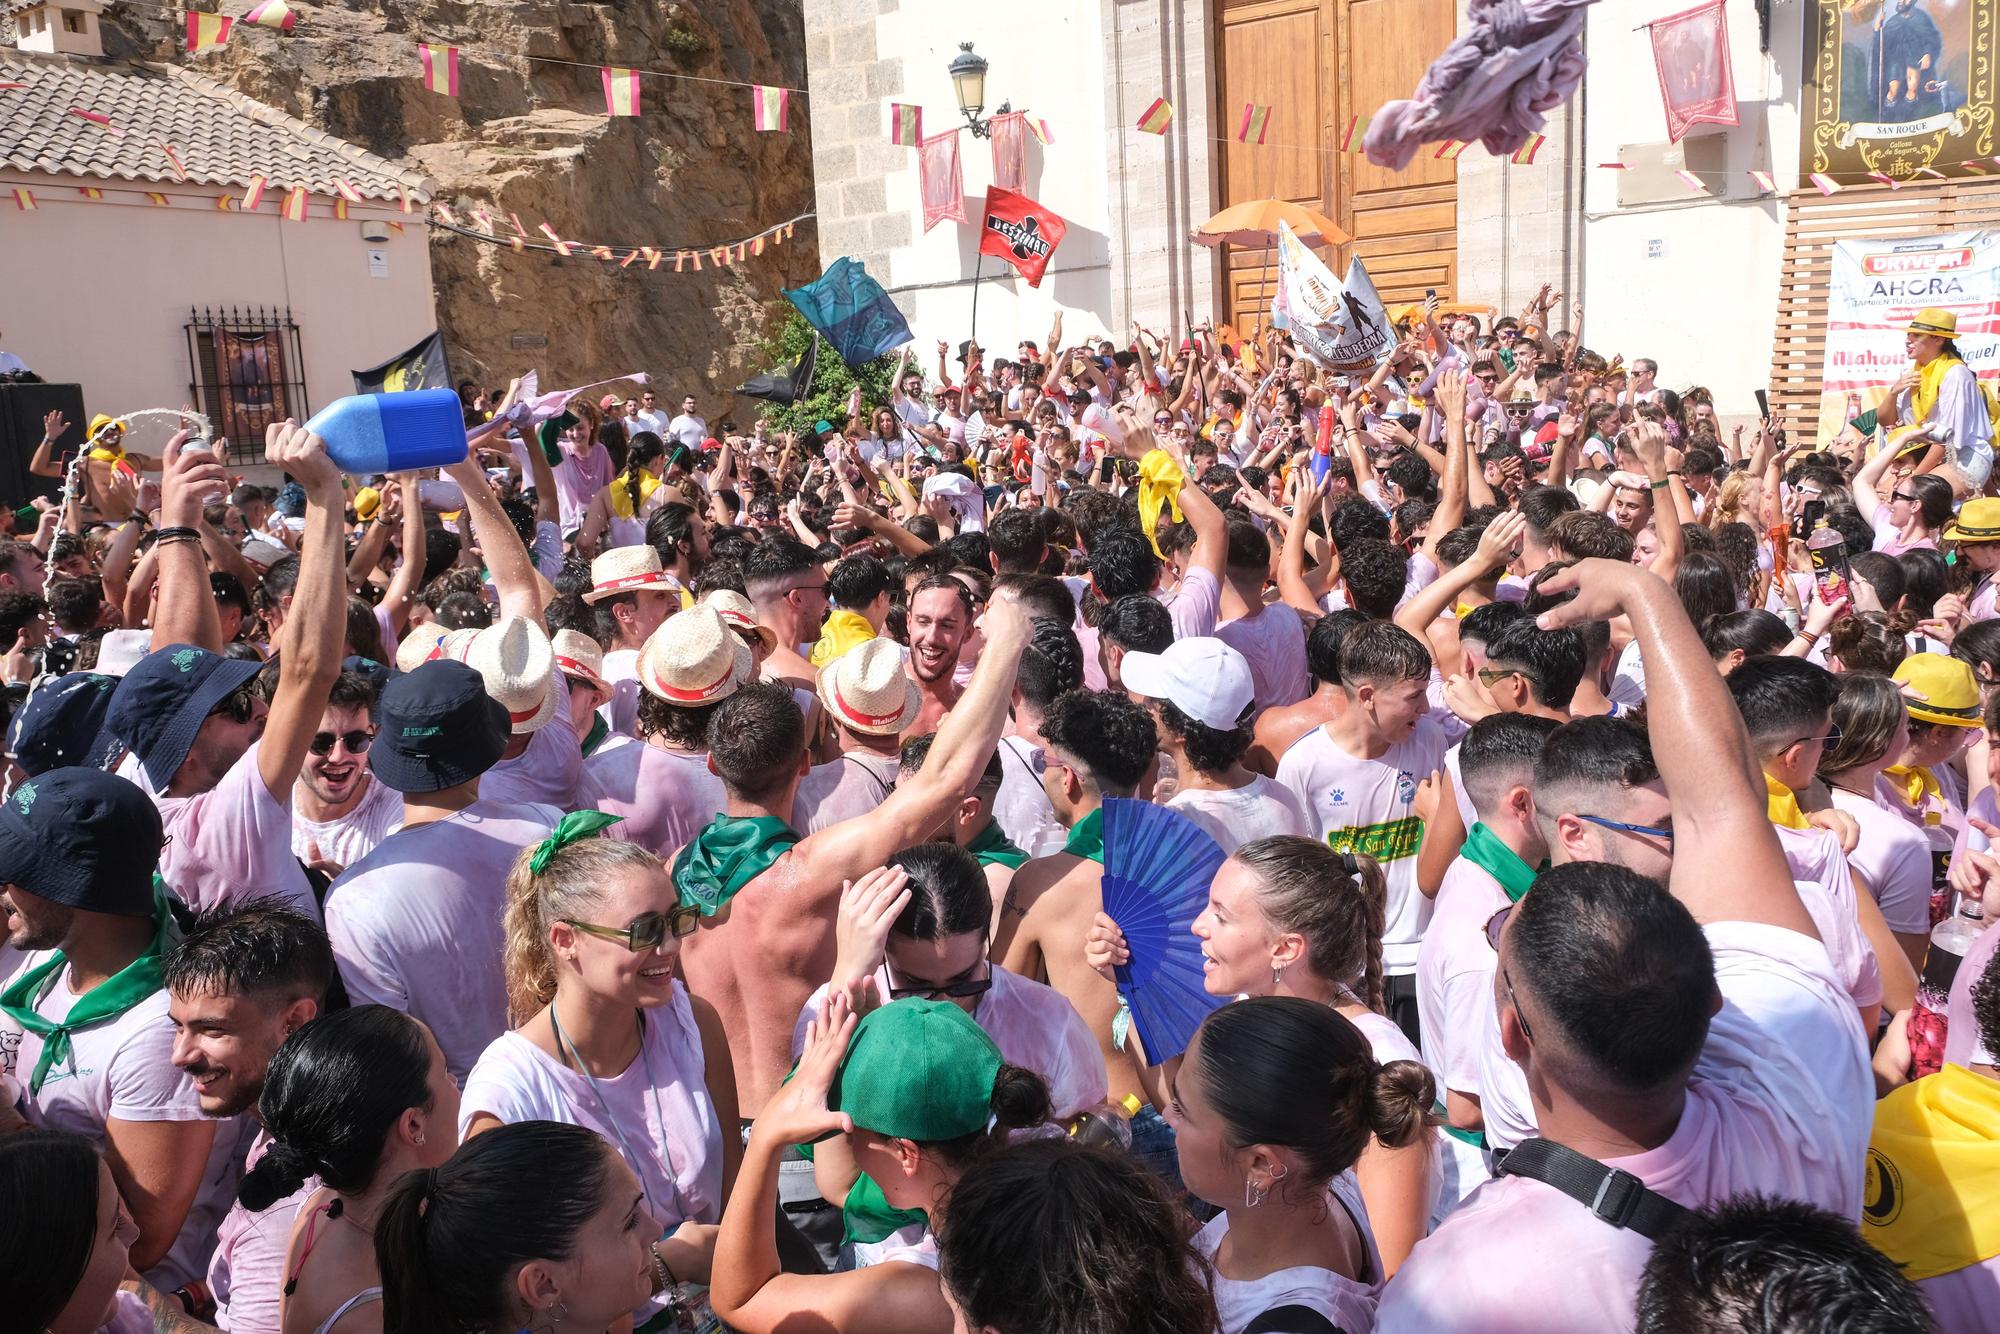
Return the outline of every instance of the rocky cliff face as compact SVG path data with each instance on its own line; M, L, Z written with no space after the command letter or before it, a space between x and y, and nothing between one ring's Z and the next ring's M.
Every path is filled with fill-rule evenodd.
M296 5L302 19L293 34L243 27L222 50L188 58L166 10L115 5L104 14L107 55L189 62L212 79L434 178L438 197L466 220L474 207L519 214L532 236L540 222L584 244L704 247L750 234L812 208L810 126L804 97L795 94L788 133L756 133L749 90L716 79L805 87L801 0L342 0L341 4ZM753 346L783 314L781 288L817 275L815 232L807 219L791 239L728 267L675 274L670 261L651 273L642 260L623 270L580 254L568 259L432 232L439 326L449 341L453 373L495 386L532 367L546 389L641 369L653 374L663 405L694 391L713 420L742 374L763 368ZM642 79L642 116L607 118L598 67L611 64L693 77ZM424 89L417 52L419 40L460 46L460 97L453 99ZM747 417L747 399L727 406Z

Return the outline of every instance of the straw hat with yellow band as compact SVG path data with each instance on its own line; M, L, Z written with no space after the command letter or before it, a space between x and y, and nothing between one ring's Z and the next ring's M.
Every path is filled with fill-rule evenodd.
M1962 544L1973 543L2000 542L2000 498L1984 497L1970 500L1963 505L1944 531L1944 539Z

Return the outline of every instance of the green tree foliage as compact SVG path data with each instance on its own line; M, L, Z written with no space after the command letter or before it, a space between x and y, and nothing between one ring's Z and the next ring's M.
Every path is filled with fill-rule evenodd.
M895 364L894 356L879 357L856 370L850 369L835 350L822 340L816 360L811 394L796 406L762 402L758 411L770 432L796 431L805 437L816 421L823 419L842 427L849 394L857 382L862 386L865 412L889 403L893 389L891 379ZM794 367L813 341L813 329L796 309L788 309L786 322L776 334L761 345L768 369L783 371Z

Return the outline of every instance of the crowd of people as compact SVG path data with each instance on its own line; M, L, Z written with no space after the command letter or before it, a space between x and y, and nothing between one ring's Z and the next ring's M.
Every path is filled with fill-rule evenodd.
M272 425L264 449L282 489L246 483L185 430L149 456L107 415L67 459L58 412L33 463L64 495L0 518L7 769L0 818L0 1328L277 1334L714 1330L894 1334L1360 1334L1364 1331L2000 1331L2000 863L2000 499L1986 496L1993 428L1942 310L1910 325L1911 371L1826 447L1720 423L1710 394L1586 345L1581 315L1545 290L1516 318L1414 309L1372 373L1323 371L1280 334L1025 340L993 360L973 340L896 358L891 396L787 434L621 396L559 400L464 386L468 457L428 475L346 477L298 424ZM1119 803L1151 803L1221 860L1193 921L1206 1004L1182 1051L1148 1051L1130 970L1162 946L1105 911L1124 846L1106 828Z

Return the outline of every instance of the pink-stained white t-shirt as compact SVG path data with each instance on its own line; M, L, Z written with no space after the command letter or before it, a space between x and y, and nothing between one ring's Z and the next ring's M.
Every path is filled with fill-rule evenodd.
M1220 1334L1239 1334L1259 1316L1274 1308L1290 1305L1305 1306L1330 1320L1344 1334L1364 1334L1375 1327L1375 1310L1382 1269L1379 1251L1367 1223L1358 1187L1351 1169L1328 1183L1329 1207L1346 1212L1364 1243L1368 1273L1355 1279L1316 1266L1298 1266L1277 1270L1256 1279L1231 1279L1218 1272L1214 1275L1214 1293L1218 1310ZM1223 1212L1206 1224L1196 1236L1195 1247L1213 1264L1229 1228L1229 1214Z
M1051 855L1062 849L1068 833L1056 816L1051 802L1040 780L1044 749L1019 736L1003 736L996 749L1002 768L1001 788L994 801L993 816L1009 840L1031 858Z
M1108 683L1101 660L1101 634L1098 628L1084 625L1080 613L1073 626L1080 648L1083 667L1083 688L1094 690L1104 690Z
M1411 736L1372 759L1353 756L1336 744L1323 726L1308 733L1286 751L1278 766L1277 781L1297 794L1305 804L1313 836L1339 846L1352 837L1357 849L1377 858L1387 881L1387 915L1383 943L1383 967L1391 976L1415 972L1418 946L1431 913L1431 901L1416 886L1416 868L1423 827L1413 810L1417 785L1440 767L1449 744L1442 729L1427 717L1419 719Z
M1954 976L1947 1003L1944 1059L1948 1062L1968 1067L1978 1062L1979 1031L1971 1000L1971 990L1983 975L2000 943L2000 930L1989 924L1968 950Z
M340 974L354 1004L383 1003L423 1021L432 1030L454 1079L462 1082L482 1052L507 1028L503 952L506 879L521 850L548 836L564 812L553 807L489 802L483 798L447 818L401 829L332 883L326 902L327 927Z
M637 844L665 859L689 841L726 807L726 795L720 778L709 770L707 753L674 752L635 738L614 735L584 761L576 790L577 807L625 817L605 830L606 836Z
M1993 1334L2000 1329L2000 1257L1994 1257L1952 1272L1917 1281L1917 1286L1930 1306L1937 1330L1945 1334Z
M1313 836L1310 820L1297 793L1260 773L1242 787L1222 790L1181 786L1164 805L1191 818L1229 854L1249 842L1280 835Z
M1220 606L1220 583L1205 567L1196 566L1188 569L1177 589L1169 596L1162 598L1169 610L1176 639L1206 637L1215 635Z
M868 814L881 805L898 776L898 758L893 755L881 755L865 751L848 751L829 763L815 766L800 782L794 803L791 824L801 835L819 832L843 821Z
M552 805L567 813L574 807L582 758L580 740L571 715L567 678L559 672L553 674L551 690L557 698L550 721L532 735L521 755L495 763L481 778L480 791L482 799L499 802Z
M331 821L306 820L295 803L292 814L294 855L308 864L323 858L344 869L360 860L403 823L402 795L366 772L361 779L367 786L359 803L345 815Z
M300 1206L321 1184L317 1177L308 1178L296 1191L255 1214L234 1200L222 1221L206 1277L218 1307L216 1324L230 1334L280 1334L285 1262L290 1234ZM245 1172L254 1167L270 1145L269 1137L259 1127L242 1166Z
M280 802L265 784L257 766L262 744L254 743L211 790L191 797L156 796L168 839L160 857L159 875L185 905L198 912L225 906L254 897L274 895L317 918L318 909L308 882L292 850L293 832L289 790Z
M1048 1085L1054 1118L1059 1121L1101 1104L1107 1098L1108 1078L1099 1043L1067 998L1053 988L995 965L992 969L993 986L979 998L971 1017L997 1045L1005 1062L1039 1073ZM803 1049L807 1027L824 1000L829 986L821 985L807 1000L796 1023L792 1044L794 1059ZM877 997L888 997L891 981L886 965L877 968L874 977Z
M1858 1008L1881 1004L1882 987L1879 963L1857 920L1857 898L1851 869L1836 834L1816 829L1798 830L1774 826L1791 869L1801 901L1814 920L1834 971Z
M1253 682L1256 715L1271 708L1288 706L1304 698L1313 689L1305 652L1306 631L1297 611L1283 602L1266 605L1252 615L1219 624L1213 635L1241 653L1248 662Z
M637 711L642 688L637 677L638 650L619 648L604 653L601 673L602 679L612 687L611 698L599 707L598 712L612 732L621 736L637 736Z
M1931 882L1931 851L1927 839L1907 821L1882 808L1876 801L1834 787L1829 792L1835 809L1851 815L1861 827L1856 849L1846 855L1852 868L1859 872L1892 932L1915 935L1927 932Z
M641 1055L622 1073L592 1081L517 1032L504 1033L486 1048L466 1080L460 1111L461 1136L477 1113L485 1112L508 1124L539 1119L590 1128L624 1156L647 1194L652 1215L669 1232L682 1221L719 1222L722 1208L723 1128L706 1084L703 1043L688 995L680 980L674 980L667 1004L643 1010L645 1029Z
M1764 924L1725 922L1705 927L1725 1007L1711 1020L1676 1129L1658 1149L1607 1161L1684 1206L1699 1208L1750 1190L1805 1201L1847 1218L1858 1217L1862 1202L1862 1169L1874 1108L1873 1080L1859 1017L1817 940ZM1539 1182L1504 1175L1482 1186L1417 1247L1384 1292L1376 1323L1381 1331L1478 1331L1482 1334L1565 1334L1632 1329L1636 1288L1652 1243L1633 1231L1610 1227L1581 1204Z
M1437 1077L1441 1088L1475 1096L1481 1095L1481 1039L1495 1022L1492 984L1498 957L1484 934L1487 922L1509 904L1505 890L1488 872L1460 855L1447 868L1434 901L1432 917L1419 950L1416 978L1419 1009L1426 1020L1421 1029L1424 1061Z

